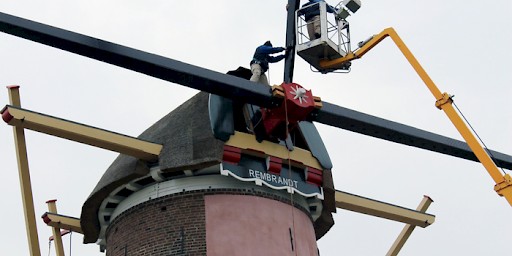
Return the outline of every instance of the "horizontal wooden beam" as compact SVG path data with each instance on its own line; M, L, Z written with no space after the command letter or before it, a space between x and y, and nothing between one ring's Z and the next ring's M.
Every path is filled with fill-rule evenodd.
M142 140L136 138L121 134L86 125L54 117L9 105L8 105L1 110L3 120L10 125L40 132L75 141L94 146L110 150L135 157L141 159L149 161L156 161L162 148L162 145Z
M336 190L335 195L336 207L342 209L348 210L391 220L409 224L415 226L426 227L435 222L435 216L430 214L394 205L355 195L345 192Z
M236 147L247 150L251 150L264 153L264 154L276 157L283 159L289 159L317 169L322 170L323 168L317 160L311 153L312 152L296 147L295 146L293 151L288 151L285 146L263 140L262 142L258 142L253 135L235 131L234 135L231 136L229 140L225 142L225 145Z
M49 226L56 228L64 229L83 234L82 227L81 229L80 223L80 219L72 217L61 215L54 213L46 212L46 213L42 215L42 218L45 223Z

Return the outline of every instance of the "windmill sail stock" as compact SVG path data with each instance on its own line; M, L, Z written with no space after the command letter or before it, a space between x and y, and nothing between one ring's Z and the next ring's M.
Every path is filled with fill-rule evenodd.
M185 63L169 58L149 53L92 37L36 22L0 12L0 31L9 34L111 64L167 81L228 98L266 107L270 107L276 104L276 100L267 86ZM466 143L461 141L405 125L352 110L323 101L323 107L311 117L311 120L339 128L374 137L465 159L474 161L478 161ZM489 150L497 166L512 170L512 156Z

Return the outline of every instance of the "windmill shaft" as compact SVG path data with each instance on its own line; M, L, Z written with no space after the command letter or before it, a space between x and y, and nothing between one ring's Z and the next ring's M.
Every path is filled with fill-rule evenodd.
M229 98L234 98L253 104L270 106L272 99L270 89L266 86L236 77L227 75L157 55L102 40L29 20L3 13L0 13L0 31L46 45L121 67L167 81L180 84L191 88L215 94Z
M331 104L327 102L323 102L323 106L314 120L318 122L339 128L390 141L411 146L478 162L478 160L473 152L465 142L457 140L402 124L391 121L366 114ZM508 169L512 169L512 156L495 151L489 150L497 166Z

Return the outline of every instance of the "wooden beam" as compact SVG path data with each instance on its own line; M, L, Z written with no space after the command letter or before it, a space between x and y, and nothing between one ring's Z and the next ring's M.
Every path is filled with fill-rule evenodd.
M20 127L13 127L15 145L18 164L18 168L24 212L26 228L30 254L32 256L41 256L39 242L35 217L35 212L30 176L24 129ZM19 86L8 86L8 88L10 103L16 106L20 107L21 105L19 90Z
M430 214L394 205L355 195L345 192L336 190L335 195L335 203L337 208L339 208L383 218L408 224L415 226L426 227L433 223L435 220L435 216Z
M55 246L56 256L65 256L64 251L60 227L53 227L52 230L53 235L53 239L55 242ZM57 214L56 200L50 200L45 203L47 203L49 212Z
M265 154L283 159L289 159L303 164L308 166L322 170L323 168L315 157L309 151L296 147L295 146L293 151L288 151L285 146L263 140L261 143L256 140L254 135L244 133L235 131L234 135L231 136L228 141L226 141L225 145L236 147L244 149L262 152Z
M56 213L47 212L41 216L43 217L42 218L45 223L49 226L56 228L65 229L74 232L83 234L83 232L80 225L80 219L63 215L56 214Z
M10 125L20 128L24 128L79 142L90 145L110 150L135 157L141 159L149 161L156 161L162 148L162 145L142 140L125 135L82 124L54 117L9 105L3 108L1 112L3 120Z
M415 226L408 224L403 228L403 229L388 252L385 256L396 256L412 233L415 227ZM425 212L433 201L430 197L426 196L425 195L423 199L420 203L416 210L420 212Z

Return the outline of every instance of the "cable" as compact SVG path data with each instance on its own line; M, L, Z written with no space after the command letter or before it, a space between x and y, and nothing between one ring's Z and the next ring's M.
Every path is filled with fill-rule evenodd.
M482 144L484 146L484 150L492 157L490 158L494 158L494 157L492 153L488 148L484 142L469 122L461 111L457 106L453 100L452 98L452 103L455 108L457 111L468 125L478 139ZM502 172L505 176L506 174L506 173L503 168L499 167L498 167Z
M51 240L49 240L48 254L48 256L52 255L51 254Z

